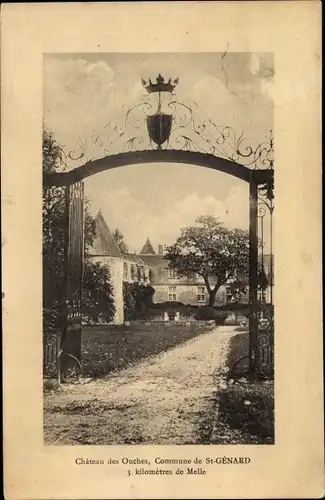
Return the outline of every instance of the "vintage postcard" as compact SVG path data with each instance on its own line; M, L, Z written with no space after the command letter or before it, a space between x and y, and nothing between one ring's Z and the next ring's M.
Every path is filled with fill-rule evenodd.
M321 59L319 2L187 2L117 3L4 5L2 12L2 150L3 258L5 495L7 499L208 498L318 498L324 495L322 360L320 81Z

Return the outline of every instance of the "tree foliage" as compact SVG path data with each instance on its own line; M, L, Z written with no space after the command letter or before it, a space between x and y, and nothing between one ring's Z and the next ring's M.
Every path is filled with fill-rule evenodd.
M116 228L113 233L113 237L119 248L122 254L124 254L128 252L129 251L128 247L124 241L124 234L117 228Z
M65 207L65 187L51 187L43 189L42 212L43 218L43 303L45 326L50 322L53 314L58 318L58 314L63 305L65 290L64 267L65 243L65 228L66 224ZM85 257L84 272L84 319L95 321L109 321L113 319L115 308L112 287L110 281L110 273L108 268L98 263L94 263L88 256L89 249L93 243L95 236L95 222L89 211L89 205L86 200L85 207L84 246ZM61 167L64 159L63 150L54 138L51 132L45 128L43 132L43 172L55 172Z
M84 320L89 323L93 323L108 322L112 321L115 309L113 288L110 279L110 275L109 268L98 262L94 262L86 259L84 269L83 303L83 312Z
M124 316L127 321L133 320L144 317L148 309L152 304L152 299L155 289L150 285L148 286L137 282L131 283L127 282L123 282L123 294L124 312Z
M169 262L169 267L176 270L180 276L188 276L195 273L202 277L209 295L209 305L214 306L216 295L219 288L230 280L235 280L239 283L243 283L247 280L249 265L249 237L248 232L240 229L229 229L224 226L223 223L213 216L201 216L196 221L197 225L185 228L181 230L181 234L173 246L168 247L165 257Z

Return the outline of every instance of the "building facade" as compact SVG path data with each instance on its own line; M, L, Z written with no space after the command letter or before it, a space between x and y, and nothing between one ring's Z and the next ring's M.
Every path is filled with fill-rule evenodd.
M150 284L149 277L149 268L137 255L127 254L122 254L115 240L100 211L95 218L96 228L96 234L92 248L89 251L89 257L93 260L107 266L110 270L112 287L114 291L115 309L115 313L113 323L118 324L123 323L124 319L123 286L123 282L128 282L130 283L137 282L145 284Z
M176 271L168 267L168 261L165 259L163 247L159 245L158 253L152 252L151 254L141 251L139 255L150 270L150 282L155 290L153 298L154 302L158 303L165 302L180 302L191 305L207 305L209 302L209 295L202 277L195 273L188 276L178 276ZM223 305L231 301L232 297L230 284L226 286L221 286L217 293L215 303L217 305ZM212 278L210 280L211 286L216 285Z
M177 275L176 271L168 267L168 262L165 258L165 246L159 244L157 254L148 237L139 254L122 253L117 244L100 211L95 218L96 226L96 236L93 247L90 252L91 258L104 264L110 268L112 284L114 290L116 313L115 311L114 323L123 323L124 319L123 294L123 282L132 283L136 282L152 286L155 291L153 297L153 303L172 302L180 302L187 305L207 305L209 301L209 295L202 277L194 273L186 277ZM234 301L231 284L229 283L220 287L216 296L215 305L221 306ZM264 255L264 267L268 275L270 268L270 256ZM264 293L264 300L270 302L270 285ZM248 287L246 293L240 296L241 302L248 303ZM210 279L211 287L216 284ZM262 300L262 292L259 292Z

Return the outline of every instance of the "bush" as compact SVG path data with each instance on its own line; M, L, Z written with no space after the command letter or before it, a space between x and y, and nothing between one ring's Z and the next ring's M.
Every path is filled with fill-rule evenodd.
M242 316L248 319L250 315L250 310L249 305L240 303L229 303L224 305L216 307L217 310L222 311L229 313L234 313L238 316Z
M181 303L183 302L171 301L167 301L165 302L157 303L153 303L152 306L152 308L162 310L164 311L170 309L177 309L181 307L185 307L185 304Z
M226 310L230 311L243 310L247 310L249 309L249 305L246 303L235 302L233 303L230 302L223 305L217 306L215 307L219 310Z
M124 311L124 317L126 321L134 320L138 318L145 318L148 307L152 307L152 297L154 293L153 287L137 283L133 283L123 282L123 289Z
M148 320L152 320L163 319L164 314L163 311L151 308L146 311L146 319Z
M124 318L126 321L133 320L136 316L136 297L137 293L136 288L135 288L133 283L123 282L123 291L124 313Z
M163 313L166 311L170 318L174 318L177 311L182 316L186 318L192 316L196 310L197 306L188 304L186 306L184 303L175 301L167 301L165 302L157 303L153 304L148 311L150 317L155 316L154 311L155 310L157 316L163 316Z
M224 389L219 392L219 415L221 419L232 427L240 429L243 433L247 432L263 440L263 442L271 444L274 443L274 383L255 383L242 385L235 384Z
M198 308L195 314L195 318L198 320L213 320L219 325L223 325L227 317L227 313L223 311L218 311L213 307L208 306L205 306Z
M84 271L83 304L83 321L86 323L93 323L106 322L108 323L113 320L115 312L115 304L113 287L111 281L110 268L98 262L93 262L90 260L85 262Z

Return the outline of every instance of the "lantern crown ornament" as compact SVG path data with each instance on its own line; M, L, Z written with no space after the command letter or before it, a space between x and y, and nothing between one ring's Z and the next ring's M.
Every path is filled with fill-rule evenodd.
M149 77L148 81L147 81L142 78L141 81L143 86L149 94L157 92L173 92L179 81L178 77L173 80L170 78L166 83L164 78L160 73L156 78L156 83L153 83Z

